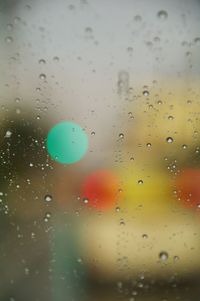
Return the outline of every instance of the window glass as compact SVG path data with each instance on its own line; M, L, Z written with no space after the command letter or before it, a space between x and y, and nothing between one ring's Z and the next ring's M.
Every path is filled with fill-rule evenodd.
M0 280L0 300L4 301L81 301L112 301L116 300L131 301L199 301L200 249L200 33L200 2L196 0L108 0L47 0L1 0L0 5L1 46L0 57Z

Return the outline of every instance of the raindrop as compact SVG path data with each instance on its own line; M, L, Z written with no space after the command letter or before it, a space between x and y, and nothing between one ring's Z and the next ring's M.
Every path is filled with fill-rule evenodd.
M184 143L182 146L183 149L186 149L187 147L186 143L185 145Z
M174 262L177 262L179 260L179 256L174 256L173 260L174 258Z
M13 24L7 24L7 29L9 30L13 30Z
M132 295L134 296L138 295L138 292L134 290L133 292L132 290Z
M194 40L194 42L196 45L200 45L200 37L196 37Z
M185 54L186 57L191 57L192 53L189 51L188 50Z
M91 136L94 136L95 134L95 132L93 130L91 133Z
M116 207L115 210L117 212L121 211L120 210L120 207Z
M9 130L7 130L5 136L5 138L10 138L12 134L13 133Z
M166 140L168 143L173 143L173 138L171 137L167 137Z
M159 256L160 260L164 262L168 260L168 256L169 257L167 252L163 251L159 253Z
M160 38L156 36L155 38L154 36L154 41L156 42L160 42Z
M133 48L129 46L127 49L127 51L131 56L133 52Z
M82 258L78 258L77 261L78 263L82 263Z
M48 194L46 195L45 195L44 199L47 203L48 202L52 201L52 196Z
M46 75L44 74L40 74L39 77L41 80L45 80L46 79Z
M143 93L143 95L147 97L148 95L149 97L149 91L148 90L144 90Z
M120 133L119 136L120 139L123 139L124 138L124 134L122 133Z
M84 204L88 204L89 201L88 198L83 198L83 202Z
M142 17L140 15L136 15L134 18L135 21L137 22L141 22L142 21Z
M143 180L139 179L141 180L138 180L138 184L141 185L143 184Z
M15 17L14 19L14 23L17 24L21 21L21 18L19 17Z
M124 226L125 224L125 222L122 218L120 221L120 225Z
M168 13L164 10L160 10L157 14L158 18L162 20L166 20L168 17Z
M151 143L147 143L146 145L149 149L151 147Z
M38 63L43 65L47 63L46 62L44 59L41 59L37 62L40 62Z
M174 118L174 117L170 115L169 117L168 115L168 120L173 120Z
M71 4L68 6L69 10L74 10L75 8L76 7L72 4Z
M53 59L54 62L59 62L59 60L60 60L58 56L54 56Z
M92 34L93 32L92 28L91 27L87 27L86 26L85 31L87 34Z
M5 39L5 42L8 43L12 43L13 42L13 38L11 36L7 36Z
M127 93L129 89L129 73L127 71L123 70L118 73L118 83L117 81L118 88L118 92L120 95L127 94Z
M51 217L51 213L47 212L45 215L44 221L47 222L48 222Z

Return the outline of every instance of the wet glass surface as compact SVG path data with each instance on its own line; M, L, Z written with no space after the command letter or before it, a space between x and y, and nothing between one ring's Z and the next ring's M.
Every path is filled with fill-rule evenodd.
M0 3L1 48L0 55L0 248L0 301L80 301L117 301L195 301L199 300L200 252L200 71L200 2L196 0L150 0L100 1L96 0L2 1Z

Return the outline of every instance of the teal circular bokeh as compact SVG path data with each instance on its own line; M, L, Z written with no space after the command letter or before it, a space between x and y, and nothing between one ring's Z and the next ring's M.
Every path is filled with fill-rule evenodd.
M76 162L80 160L86 154L88 147L88 138L85 132L78 124L71 122L62 122L55 125L49 132L47 138L47 148L48 152L52 159L60 163L65 164L71 164Z

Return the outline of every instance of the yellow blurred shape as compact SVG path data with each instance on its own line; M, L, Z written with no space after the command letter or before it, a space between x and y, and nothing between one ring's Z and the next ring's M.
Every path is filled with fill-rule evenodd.
M160 214L165 214L167 209L172 209L172 181L170 176L166 173L161 170L148 169L142 170L134 168L132 172L130 171L123 171L120 175L122 182L122 190L123 192L121 200L119 202L119 206L122 208L126 208L131 214L134 212L138 214L138 210L146 217L158 216Z

